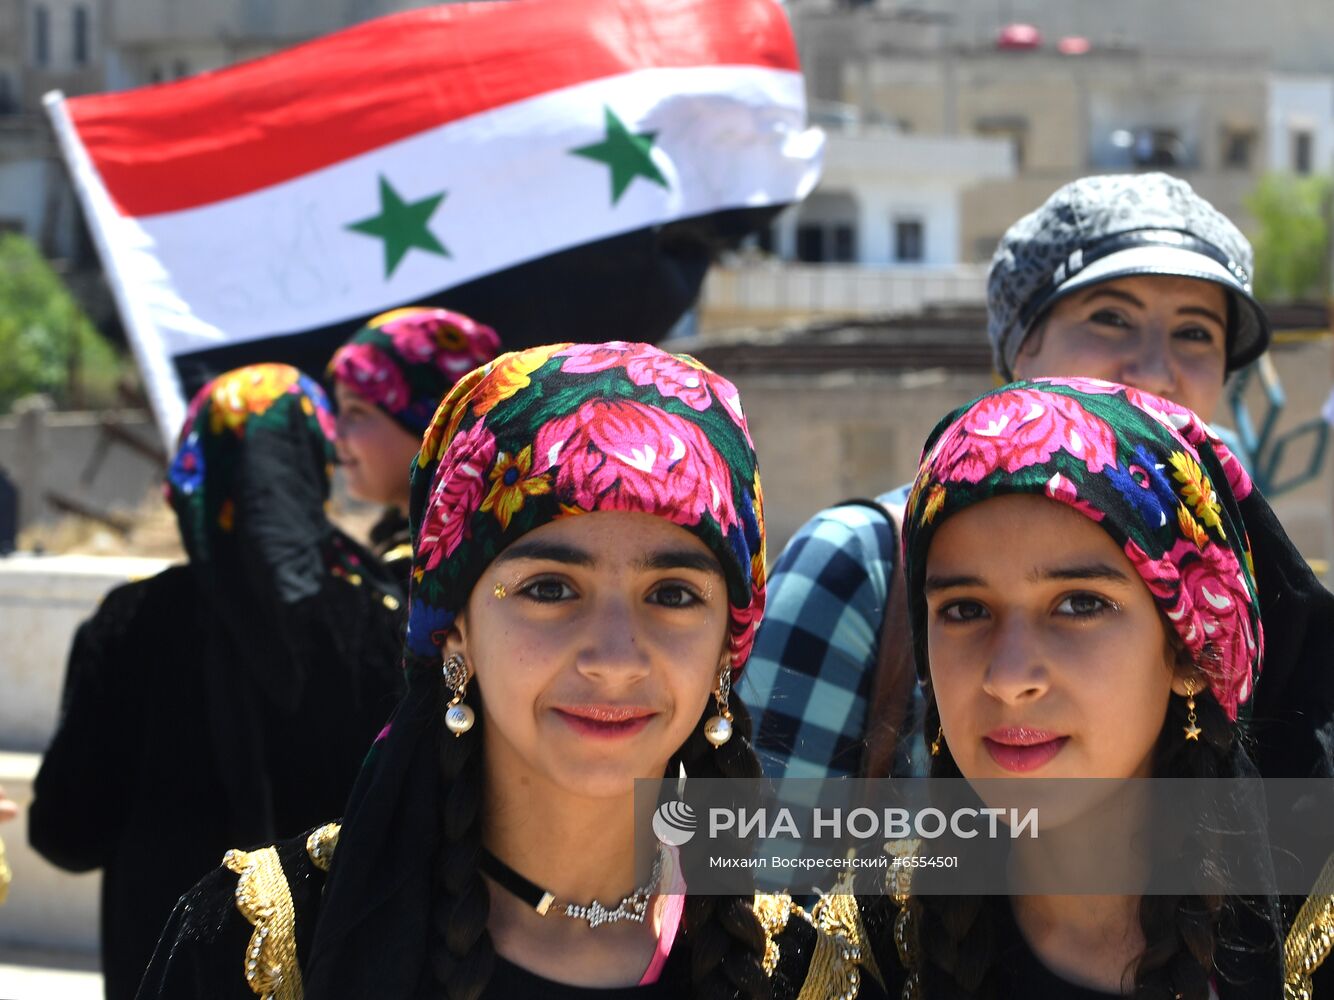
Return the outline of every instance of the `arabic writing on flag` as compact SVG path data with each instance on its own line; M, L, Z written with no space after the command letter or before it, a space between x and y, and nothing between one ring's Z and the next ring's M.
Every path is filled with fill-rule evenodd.
M258 360L285 361L317 372L338 344L369 317L395 306L442 304L496 327L508 348L558 340L659 339L694 301L713 252L766 224L776 211L808 194L818 178L823 136L807 127L803 83L787 17L776 0L516 0L425 8L371 21L275 55L169 84L71 99L48 94L48 108L165 435L175 434L188 393L217 371Z

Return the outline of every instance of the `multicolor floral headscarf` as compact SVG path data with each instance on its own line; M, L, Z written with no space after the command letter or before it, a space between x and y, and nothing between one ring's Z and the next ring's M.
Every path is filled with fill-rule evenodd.
M317 382L289 365L256 364L228 372L205 385L191 401L165 485L165 495L176 514L181 536L191 563L219 606L275 602L290 604L318 593L329 576L345 578L354 585L369 583L384 594L387 606L401 600L401 588L359 545L332 525L326 514L334 455L334 418L328 398ZM253 612L237 611L240 622Z
M461 380L440 405L426 434L411 481L410 514L415 547L406 654L436 668L443 638L485 567L518 537L556 518L598 511L642 512L662 517L697 535L717 555L726 576L731 609L730 648L734 672L747 660L764 604L765 576L762 500L754 451L735 386L687 356L669 354L649 345L614 342L589 345L559 344L508 354Z
M930 435L905 514L904 543L909 602L920 675L927 669L922 638L925 621L924 584L926 559L934 532L948 518L964 508L1002 494L1035 494L1062 503L1095 521L1119 544L1207 680L1216 699L1232 721L1251 696L1262 664L1263 641L1256 581L1240 503L1252 494L1252 482L1236 458L1196 415L1176 404L1132 388L1098 380L1054 378L1014 383L993 391L946 417Z
M325 510L332 468L334 420L326 394L314 380L285 364L261 364L229 371L204 386L192 400L166 481L166 497L176 513L195 592L190 595L199 640L189 662L204 684L204 703L194 707L226 793L228 823L252 837L282 834L274 818L283 813L265 776L272 751L266 733L274 709L289 715L310 707L309 693L316 677L343 692L350 707L363 680L371 687L393 661L393 649L385 645L396 633L402 585L328 519ZM322 635L347 648L347 660L329 664L310 646L311 635ZM349 663L365 675L356 681L337 675Z
M183 540L192 561L209 561L236 536L238 508L246 506L242 484L260 453L274 446L298 466L287 473L302 479L301 492L318 491L320 505L328 494L330 473L334 456L332 442L334 419L326 394L314 380L285 364L259 364L226 372L203 387L191 401L166 482L166 498L177 514Z
M414 436L421 436L446 391L463 375L499 355L502 343L494 330L461 314L442 309L415 307L394 310L374 317L333 355L327 374L378 407Z

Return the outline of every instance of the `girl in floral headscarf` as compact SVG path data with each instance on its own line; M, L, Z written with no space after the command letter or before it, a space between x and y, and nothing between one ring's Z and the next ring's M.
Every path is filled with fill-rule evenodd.
M1191 411L1138 390L1091 379L1045 379L1004 386L946 417L929 438L906 512L904 542L908 602L919 676L927 692L927 738L933 778L1233 778L1256 775L1247 747L1267 762L1305 760L1308 774L1330 774L1321 736L1333 717L1328 670L1269 658L1252 554L1287 569L1281 606L1303 591L1313 606L1293 613L1334 612L1330 596L1315 584L1234 456ZM1006 898L926 895L870 905L880 966L904 997L1173 997L1182 1000L1278 996L1283 988L1309 988L1311 971L1325 957L1299 927L1285 956L1276 944L1282 918L1273 899L1247 902L1225 895L1017 895ZM1273 700L1249 738L1243 725L1269 682L1289 683L1295 671L1302 674L1305 719L1274 729ZM1126 844L1138 842L1151 819L1131 811ZM1175 864L1207 871L1211 854L1188 850Z
M686 895L674 855L645 836L654 803L634 799L635 779L758 777L747 714L729 694L746 662L764 605L764 528L755 457L736 389L692 359L640 344L552 345L503 356L455 384L427 429L412 477L411 512L415 549L404 661L410 690L369 756L341 827L316 830L307 841L232 856L181 901L140 996L191 998L202 981L220 998L248 995L241 973L248 921L259 927L248 954L255 992L314 998L711 997L854 996L861 981L856 920L835 940L783 897Z
M348 491L356 499L385 505L384 515L371 530L370 543L375 554L391 564L402 563L405 576L412 555L407 526L408 468L440 399L460 377L497 356L502 346L494 330L459 313L437 308L411 307L391 311L373 318L336 352L328 367L328 377L338 410L336 449Z
M69 661L61 719L35 783L29 830L33 845L54 864L73 870L103 869L102 951L107 997L118 1000L133 998L162 925L178 898L228 846L288 836L341 809L368 744L392 709L399 688L395 651L400 600L397 581L376 576L375 561L325 517L332 457L332 412L320 385L287 365L264 364L226 372L199 391L191 405L167 479L166 496L175 512L189 563L114 589L76 635Z

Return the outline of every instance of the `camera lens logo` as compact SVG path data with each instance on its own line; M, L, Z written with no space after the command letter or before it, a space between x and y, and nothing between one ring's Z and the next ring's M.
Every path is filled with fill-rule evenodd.
M652 821L652 827L655 834L661 842L673 847L680 847L692 839L696 831L696 818L692 808L680 800L673 800L664 803L657 808Z

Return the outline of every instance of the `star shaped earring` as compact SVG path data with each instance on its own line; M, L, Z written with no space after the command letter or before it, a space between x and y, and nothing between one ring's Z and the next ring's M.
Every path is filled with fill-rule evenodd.
M1186 689L1186 706L1188 711L1187 724L1184 728L1185 740L1190 741L1197 741L1203 730L1198 726L1195 710L1194 691L1194 680L1189 678L1185 681Z

